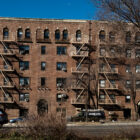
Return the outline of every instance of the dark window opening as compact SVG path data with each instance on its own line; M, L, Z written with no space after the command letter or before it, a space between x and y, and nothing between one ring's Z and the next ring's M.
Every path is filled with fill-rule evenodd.
M126 103L130 103L131 101L131 96L130 95L126 95L125 97L125 101Z
M22 101L29 102L29 93L20 93L19 96L19 101Z
M78 30L76 32L76 41L81 41L82 35L81 36L81 32L82 31Z
M27 117L28 115L28 109L20 109L20 117Z
M21 61L20 60L19 65L20 70L29 70L29 61Z
M49 39L49 31L50 30L46 29L44 31L44 39Z
M25 32L25 38L30 38L31 32L30 34L30 29L26 29Z
M104 41L105 39L105 31L103 30L102 29L99 33L99 37L100 41Z
M66 72L67 70L67 63L65 62L57 62L57 70L64 71Z
M19 80L19 85L22 86L29 86L30 82L28 77L20 77Z
M66 40L68 39L68 32L69 31L65 30L63 32L63 39Z
M131 117L131 109L124 109L124 118L126 119L130 119Z
M19 53L23 55L28 54L29 54L29 46L19 46Z
M46 78L45 77L41 77L41 86L45 86L46 84Z
M21 29L22 28L18 29L17 33L17 37L20 38L22 38L23 34L23 30Z
M66 86L66 78L57 78L56 81L56 86L59 88L65 88Z
M58 40L60 39L60 32L61 31L57 30L55 32L55 39Z
M8 28L4 28L3 31L3 38L6 39L9 37L9 29Z
M41 52L42 56L44 54L46 54L46 46L41 46Z
M64 46L58 46L57 49L57 54L60 55L65 55L66 53L66 47Z
M41 70L45 70L46 68L46 62L41 62Z

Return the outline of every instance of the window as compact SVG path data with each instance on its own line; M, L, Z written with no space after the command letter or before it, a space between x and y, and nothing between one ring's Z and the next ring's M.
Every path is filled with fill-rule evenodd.
M25 38L30 38L30 29L26 29L25 32Z
M20 27L17 32L17 36L18 38L22 38L23 34L23 31Z
M29 78L27 77L21 77L20 76L19 81L20 86L29 86Z
M100 48L100 56L105 56L106 52L107 51L103 48Z
M102 29L99 33L99 37L100 41L104 41L105 39L105 31L103 30Z
M59 88L64 88L66 85L66 78L57 78L56 81L56 86Z
M44 54L46 54L46 46L41 46L41 52L42 56Z
M126 65L126 72L129 73L131 72L131 69L130 65Z
M29 46L19 46L19 53L23 55L28 54L29 54Z
M61 114L62 117L65 117L66 115L66 108L62 108L58 107L57 109L56 107L56 112Z
M46 68L46 62L41 62L41 70L45 70Z
M56 30L55 33L55 39L58 40L60 39L60 30Z
M58 93L56 96L56 101L59 102L65 102L67 98L67 95L63 93Z
M131 41L131 32L128 31L126 34L125 41L128 43L132 42Z
M126 82L126 88L130 88L131 86L131 82L132 81L128 80Z
M111 85L110 85L112 88L112 85L114 89L116 87L115 80L110 80Z
M68 32L69 31L65 30L63 32L63 39L66 40L68 39Z
M46 84L46 78L45 77L41 77L41 86L45 86Z
M109 96L110 98L113 102L114 104L116 102L115 97L115 95L114 94L110 94Z
M131 51L132 50L128 49L126 51L126 57L131 57Z
M137 89L140 88L140 80L136 80L136 87Z
M19 96L19 101L22 101L29 102L29 93L20 93Z
M140 65L136 65L136 73L140 73Z
M105 80L101 80L99 81L101 89L103 87L105 87L106 83L105 84Z
M78 30L76 32L76 41L81 41L81 36L82 38L81 32L82 31Z
M110 32L109 35L109 41L114 42L115 42L115 33L114 32Z
M4 28L3 31L3 38L6 39L9 37L9 29L8 28Z
M57 62L57 70L63 71L67 71L67 63L65 62Z
M57 49L57 54L60 55L65 55L66 53L66 47L64 46L58 46Z
M137 49L135 53L135 57L137 58L140 57L140 49Z
M126 103L130 103L131 101L131 96L130 95L126 95L125 97L125 101Z
M105 95L104 94L100 94L99 97L99 99L104 100L105 99Z
M111 70L112 72L116 72L116 65L114 64L110 64Z
M110 51L113 56L115 53L115 49L113 48L111 48Z
M136 32L135 39L136 42L139 43L140 43L140 32Z
M100 64L100 72L105 72L105 64Z
M20 70L28 70L29 68L29 61L21 61L20 60L19 65Z
M49 31L50 30L46 29L44 31L44 39L49 39Z

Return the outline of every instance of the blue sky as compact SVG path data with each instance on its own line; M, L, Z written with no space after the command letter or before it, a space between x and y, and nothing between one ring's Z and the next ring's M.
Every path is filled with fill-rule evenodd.
M0 6L1 4L0 11L0 17L18 17L35 18L39 18L64 19L93 19L95 14L95 10L96 10L90 0L0 0Z

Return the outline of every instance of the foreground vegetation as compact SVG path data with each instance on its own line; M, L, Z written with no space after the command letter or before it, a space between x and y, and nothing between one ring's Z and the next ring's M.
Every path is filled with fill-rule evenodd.
M23 127L19 127L15 129L8 129L3 131L3 129L0 129L0 140L140 140L138 134L140 131L140 129L133 129L126 132L124 130L120 130L119 135L117 134L111 134L110 136L102 137L92 137L92 138L88 136L84 137L80 134L83 132L77 131L71 131L67 130L66 126L66 122L65 119L62 118L54 115L45 115L41 117L39 116L32 116L28 117L28 119L22 122L22 125ZM17 124L20 125L21 125L21 124Z

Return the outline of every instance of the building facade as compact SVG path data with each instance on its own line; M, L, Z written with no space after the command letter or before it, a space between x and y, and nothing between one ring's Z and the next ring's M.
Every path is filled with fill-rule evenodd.
M114 114L117 115L118 119L123 119L134 118L135 110L133 103L132 89L136 90L135 102L139 112L139 104L140 95L139 97L140 79L139 75L140 69L139 61L140 53L139 45L140 41L140 33L131 25L126 25L116 26L116 23L112 23L99 21L75 20L60 20L38 19L10 18L0 18L0 68L1 75L0 88L0 107L4 109L10 118L35 114L41 114L42 112L57 113L66 117L70 117L76 114L79 110L87 108L90 109L96 109L94 108L104 109L107 120Z

